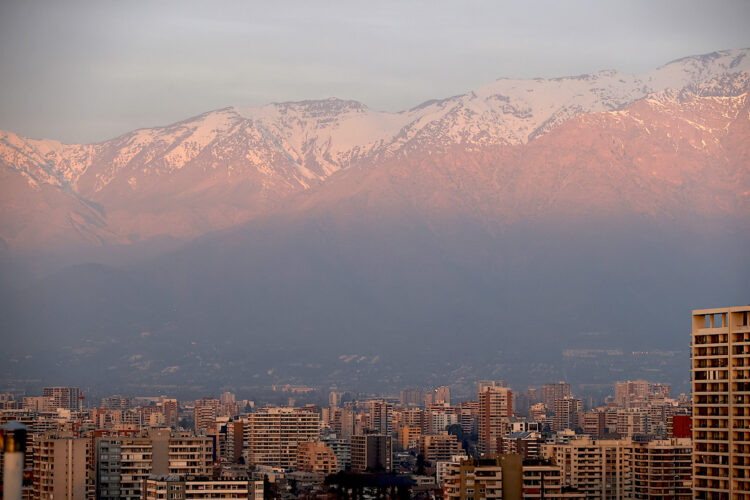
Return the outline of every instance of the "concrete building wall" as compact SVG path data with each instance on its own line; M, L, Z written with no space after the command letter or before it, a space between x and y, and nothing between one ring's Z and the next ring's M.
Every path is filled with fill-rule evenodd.
M694 310L692 317L692 360L693 423L692 432L694 447L693 460L694 498L703 498L738 495L750 492L750 306Z

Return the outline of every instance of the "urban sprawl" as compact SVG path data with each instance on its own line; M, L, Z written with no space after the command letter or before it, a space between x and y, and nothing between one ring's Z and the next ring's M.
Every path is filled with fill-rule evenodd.
M639 499L750 498L750 306L692 311L691 394L672 395L670 385L646 380L617 381L603 405L588 409L564 380L519 391L498 380L477 380L475 400L454 401L449 386L428 389L404 388L398 396L363 396L343 391L330 391L327 405L260 406L229 393L184 402L168 396L142 397L109 396L94 404L76 387L46 387L41 395L0 394L0 422L3 426L3 498L63 499L386 498L536 498ZM291 394L304 389L284 387Z

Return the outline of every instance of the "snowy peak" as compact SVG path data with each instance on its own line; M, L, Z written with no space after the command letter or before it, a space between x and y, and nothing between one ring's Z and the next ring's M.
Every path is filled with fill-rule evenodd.
M272 104L253 108L229 108L208 112L168 126L140 129L102 143L78 145L24 138L8 132L0 132L0 172L8 179L3 189L34 189L39 205L81 215L75 229L111 241L110 233L130 240L168 234L186 238L238 224L284 205L291 195L320 188L338 171L375 169L414 158L455 157L453 169L485 168L484 153L504 148L518 154L574 119L619 133L623 129L633 136L652 133L651 119L677 128L665 133L663 143L673 147L677 156L690 147L706 155L723 154L724 138L730 131L741 136L747 129L733 124L743 116L750 70L750 49L717 52L674 61L643 75L624 75L612 70L564 78L523 80L503 78L462 95L427 101L411 109L396 113L377 111L355 101L334 98ZM6 226L19 225L17 221L4 220L0 226L0 239ZM685 144L674 139L683 132L693 138ZM733 151L741 151L743 141L737 140ZM86 220L96 221L95 227L86 227ZM670 178L680 177L674 170Z

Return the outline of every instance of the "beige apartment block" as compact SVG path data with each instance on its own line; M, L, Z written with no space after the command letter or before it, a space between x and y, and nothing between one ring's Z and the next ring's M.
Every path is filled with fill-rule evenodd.
M750 499L750 306L735 307L695 310L692 314L692 382L693 404L693 498L719 498Z
M493 455L497 453L498 445L498 439L507 434L509 429L509 418L513 415L512 398L512 392L509 388L496 385L483 385L478 394L479 418L479 441L478 446L480 454Z
M52 410L62 408L77 411L81 410L81 393L79 388L75 387L45 387L43 390L43 396L47 401L47 409Z
M659 499L670 498L676 500L688 500L692 498L692 440L688 438L666 440L657 440L645 443L633 442L633 476L634 492L633 499Z
M296 466L297 458L297 449L300 443L314 440L318 438L320 430L320 414L303 408L280 407L262 409L249 415L249 423L246 429L247 441L247 456L249 465L265 465L287 469L291 469Z
M248 480L235 481L227 480L213 480L204 476L184 476L173 474L169 475L152 475L145 482L143 500L199 500L248 499L251 492L251 486Z
M633 489L632 478L632 443L629 439L613 440L595 440L586 438L572 440L567 443L552 443L543 445L543 457L552 460L555 465L562 467L564 484L585 492L586 498L603 500L612 499L625 499L632 498Z
M448 433L447 431L443 431L438 434L422 436L419 439L419 453L423 455L428 462L435 462L439 460L449 460L452 456L459 455L462 451L461 443L459 443L456 436Z
M91 450L89 440L84 438L64 437L51 435L40 438L34 445L34 479L33 498L39 500L53 500L60 499L75 500L94 499L94 478L93 471L89 467Z
M557 383L544 385L541 389L541 400L547 408L552 409L556 400L572 396L571 385L563 381Z
M194 409L194 421L196 434L208 435L209 434L216 433L216 421L219 411L219 400L212 398L203 398L196 401Z
M184 433L176 433L168 440L168 468L170 474L191 475L202 475L207 474L211 471L213 454L213 443L211 437L195 436Z
M333 449L325 443L320 441L308 441L310 442L299 443L297 451L297 469L303 471L327 475L332 474L338 471L338 461Z
M503 499L501 458L493 456L494 457L465 460L448 464L446 473L443 480L443 499Z
M97 439L98 457L98 499L121 499L140 500L143 494L143 487L146 479L153 474L162 475L210 475L212 471L213 443L211 438L182 433L173 433L168 429L150 429L147 435L135 437L104 437Z
M515 498L532 499L536 498L545 499L582 499L587 498L584 492L574 490L564 485L562 468L546 460L522 460L520 455L502 455L440 463L444 469L442 476L443 499L492 499Z
M582 400L569 396L554 400L554 407L553 430L560 431L567 429L575 430L578 425L578 415L582 410Z

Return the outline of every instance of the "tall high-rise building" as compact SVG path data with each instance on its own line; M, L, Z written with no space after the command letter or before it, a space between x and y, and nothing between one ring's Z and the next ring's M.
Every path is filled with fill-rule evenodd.
M356 412L351 408L341 408L331 407L331 414L330 418L332 423L332 427L338 438L347 439L354 434L356 425Z
M241 418L236 420L228 422L226 426L227 431L226 446L226 459L231 463L238 463L243 451L244 435L244 430L247 423L247 418Z
M164 398L158 405L161 409L164 416L165 425L173 428L177 427L178 423L178 417L179 407L177 399L168 398Z
M548 409L553 410L555 400L567 397L571 397L572 395L570 384L562 381L556 383L543 385L541 389L542 401Z
M593 410L586 412L582 412L578 414L578 425L582 430L584 434L594 438L601 438L606 432L606 415L604 411L598 410Z
M615 403L619 406L627 406L631 400L647 400L649 392L649 384L647 380L638 379L640 380L631 381L615 382Z
M477 383L477 392L481 392L487 387L508 387L507 383L502 380L478 380Z
M508 430L510 417L513 415L512 400L512 392L509 388L496 386L487 385L478 393L479 413L479 452L488 455L497 453L497 440L506 434Z
M567 443L556 443L550 442L542 445L542 452L543 458L552 459L553 463L563 469L563 483L579 489L585 493L587 499L596 499L603 500L632 498L633 491L632 478L632 458L633 446L631 441L627 439L619 440L594 440L587 438L573 439Z
M423 391L420 389L403 389L400 393L400 400L403 405L408 406L420 406L423 402Z
M94 472L90 467L91 455L90 441L84 438L62 437L51 435L40 438L34 445L34 498L39 500L68 499L94 499Z
M691 488L692 484L692 444L689 438L682 439L660 440L633 443L633 498L642 499L671 498L677 500L690 500L692 496Z
M207 475L212 472L213 443L211 437L198 437L185 433L173 433L168 429L150 429L147 435L131 437L123 436L105 436L97 439L97 498L104 500L113 499L138 500L142 498L144 481L152 474Z
M392 432L392 418L393 404L382 399L378 400L370 401L370 417L371 427L378 433L386 435L390 435Z
M747 498L746 494L750 491L750 305L725 308L694 310L692 314L692 335L693 453L693 498Z
M220 400L220 404L231 404L235 403L235 394L231 392L225 392L223 393L222 393L219 400Z
M195 402L194 415L195 430L197 434L204 434L202 435L212 434L217 432L216 425L216 417L218 416L220 401L212 398L202 398Z
M645 380L637 380L633 381L615 382L615 402L619 407L644 406L650 401L667 398L670 398L671 389L669 384L657 383L650 383Z
M285 407L263 408L255 413L250 414L248 418L247 433L248 437L247 460L250 465L267 465L289 469L296 465L298 444L316 439L320 431L320 414L309 409Z
M45 387L43 390L43 396L47 402L47 409L51 410L60 409L58 408L73 410L77 411L81 409L81 396L80 389L76 387Z
M120 395L113 395L113 396L102 398L100 407L103 408L113 410L126 410L132 407L132 399L124 397Z
M393 468L392 451L392 440L391 436L380 434L366 432L368 433L355 435L351 436L351 469L353 472L380 471L390 472Z
M425 407L435 404L450 404L451 397L450 394L450 387L446 386L441 386L429 392L425 396Z
M344 393L338 391L334 391L329 393L329 406L333 407L337 407L341 405L343 399Z
M581 412L582 408L581 400L569 396L554 400L554 413L553 426L554 430L559 431L567 429L575 430L578 425L578 414Z

